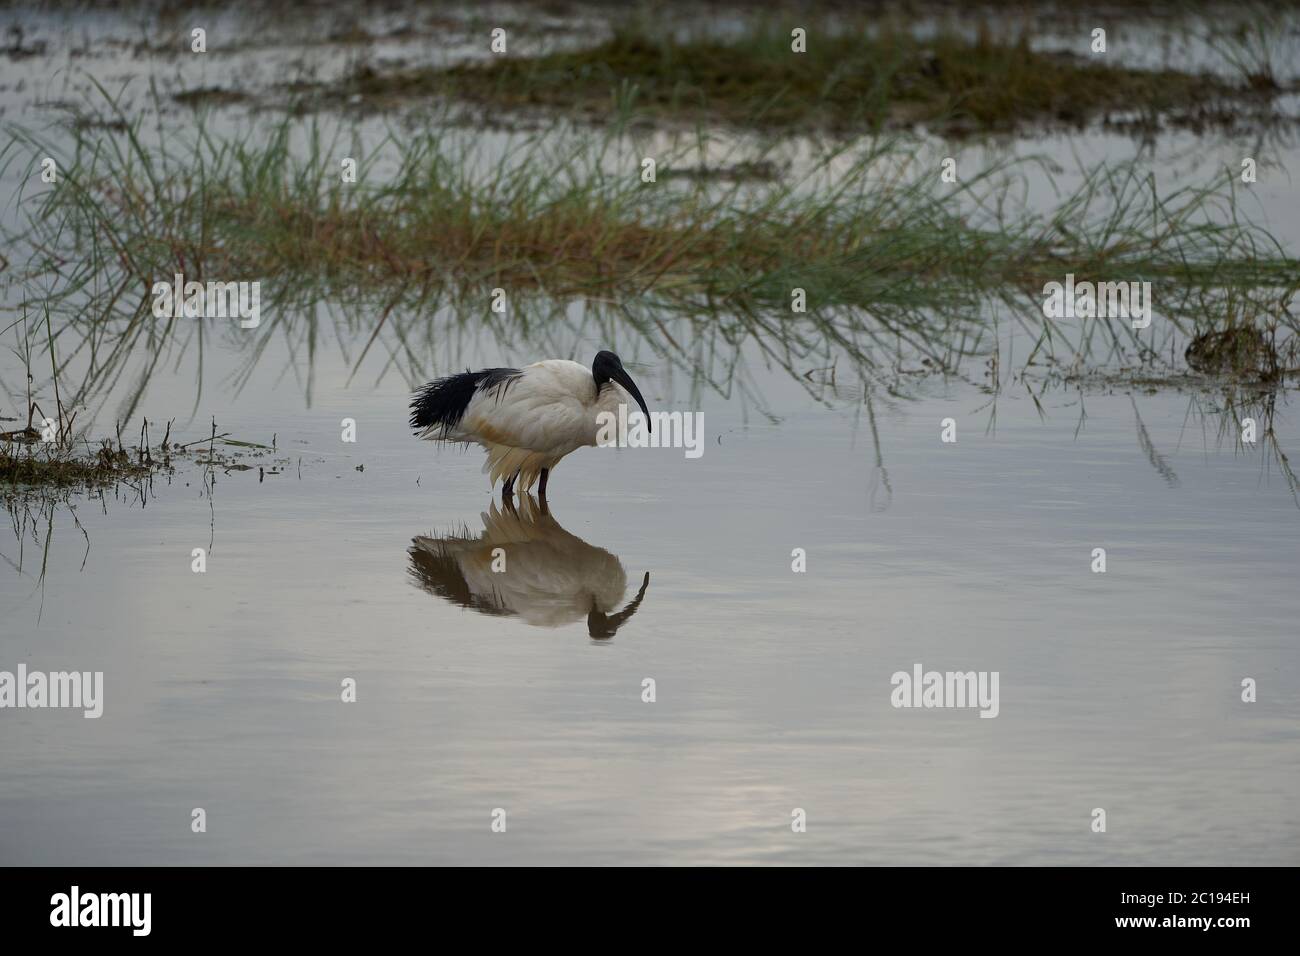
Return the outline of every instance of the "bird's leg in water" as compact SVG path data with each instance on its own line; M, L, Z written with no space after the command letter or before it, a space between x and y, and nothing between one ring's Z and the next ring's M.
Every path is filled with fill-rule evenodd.
M518 475L517 471L516 473L512 475L504 482L502 494L504 499L508 499L512 497L513 493L513 487L515 479Z
M539 496L544 500L546 495L546 490L549 473L549 469L541 469L540 474Z

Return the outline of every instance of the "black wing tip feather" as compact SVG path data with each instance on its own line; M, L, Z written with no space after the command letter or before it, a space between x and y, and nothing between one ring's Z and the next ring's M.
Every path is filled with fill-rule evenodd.
M522 373L516 368L493 368L475 372L467 371L435 380L416 391L410 404L410 428L417 430L424 430L441 425L444 433L459 424L475 392L499 387L502 394Z

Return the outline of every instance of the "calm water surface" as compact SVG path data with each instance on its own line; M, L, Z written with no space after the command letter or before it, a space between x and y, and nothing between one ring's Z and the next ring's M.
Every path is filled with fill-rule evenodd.
M1077 392L998 399L994 432L983 393L934 380L911 402L873 402L879 453L860 398L815 400L797 380L749 361L767 415L705 391L695 403L648 365L634 366L652 406L703 410L707 443L699 460L672 449L591 449L576 453L553 474L549 514L495 515L478 454L437 450L406 435L404 383L344 388L344 366L317 369L319 400L309 408L292 382L255 379L222 415L221 428L293 449L287 474L221 473L208 497L198 468L155 482L144 500L85 501L76 509L90 546L63 512L56 517L43 583L38 535L27 538L22 572L2 575L5 664L105 671L105 716L93 721L69 711L8 711L3 724L0 854L7 863L556 862L1172 863L1297 862L1296 723L1297 504L1265 451L1219 444L1202 400L1180 395L1087 394L1082 428ZM1000 715L890 707L890 675L918 663L939 670L999 670ZM414 538L521 541L514 577L494 593L472 553L436 558ZM1280 409L1273 424L1284 449L1297 441L1293 415ZM179 403L193 384L175 379L150 401ZM210 547L206 574L190 572L192 548ZM1108 573L1090 573L1092 547L1108 549ZM1240 703L1240 680L1258 680L1259 703ZM189 833L190 809L207 810L208 833ZM808 833L790 833L791 808L808 811ZM357 444L339 442L341 418L357 420ZM1090 811L1107 809L1108 833L1089 832ZM495 807L508 810L507 834L488 830ZM957 421L957 444L938 440L943 417ZM343 678L357 680L357 703L339 702ZM806 549L807 573L791 572L792 549ZM644 678L656 680L656 703L641 702ZM9 534L2 553L16 562L18 541Z

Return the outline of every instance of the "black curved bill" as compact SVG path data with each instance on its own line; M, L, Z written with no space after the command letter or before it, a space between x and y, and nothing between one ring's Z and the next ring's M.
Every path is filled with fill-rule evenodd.
M651 420L647 406L638 388L626 371L621 367L611 373L610 378L621 386L633 397L640 407L645 417L647 433L651 432Z
M650 576L648 571L644 573L643 581L635 598L621 611L612 615L606 615L597 611L594 603L588 618L589 635L596 639L605 639L612 638L619 628L630 619L640 606L648 587Z

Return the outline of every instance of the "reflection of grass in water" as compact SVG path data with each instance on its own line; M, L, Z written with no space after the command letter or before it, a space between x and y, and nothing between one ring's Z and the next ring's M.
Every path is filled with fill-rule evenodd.
M77 516L70 492L49 492L40 497L0 497L0 503L9 518L14 537L14 550L11 555L0 550L0 559L19 575L28 573L29 560L27 554L29 543L38 550L40 561L37 585L41 592L41 613L43 613L44 587L48 571L50 551L53 542L56 516L66 512L87 543L82 559L82 569L91 549L89 536Z
M1250 389L1223 389L1219 406L1208 409L1198 409L1203 420L1213 419L1217 426L1218 440L1221 446L1231 436L1232 443L1239 450L1246 449L1242 439L1244 418L1252 418L1256 424L1256 440L1269 454L1261 454L1261 478L1265 477L1274 464L1282 476L1295 505L1300 509L1300 480L1279 441L1275 430L1276 410L1279 388L1274 387Z
M1201 388L1190 392L1186 429L1193 420L1199 423L1203 444L1207 449L1213 444L1218 450L1230 445L1238 454L1249 454L1258 450L1261 485L1275 469L1283 482L1296 507L1300 510L1300 480L1276 432L1278 398L1286 394L1276 382L1254 382ZM1253 421L1255 438L1253 446L1242 439L1246 419Z
M493 56L485 61L451 66L381 70L362 64L336 85L303 87L308 103L334 104L360 101L372 107L451 94L498 109L522 111L551 108L590 117L609 117L612 103L633 107L638 115L673 121L725 122L762 128L819 127L860 131L888 124L939 123L954 129L1006 130L1029 123L1062 123L1077 126L1111 111L1194 124L1239 122L1246 103L1266 107L1275 88L1171 69L1149 70L1124 67L1105 57L1031 49L1027 32L995 31L983 23L974 32L944 29L934 36L919 39L906 26L870 21L833 23L805 14L781 23L751 19L739 33L720 37L700 29L687 36L644 21L618 24L610 38L593 47L527 56ZM798 23L807 30L807 53L792 53L791 25Z

